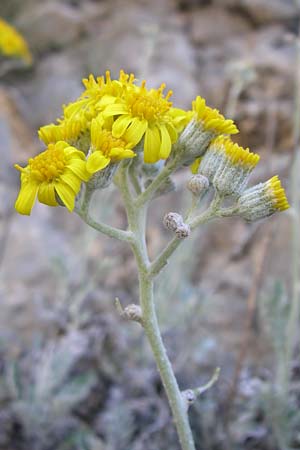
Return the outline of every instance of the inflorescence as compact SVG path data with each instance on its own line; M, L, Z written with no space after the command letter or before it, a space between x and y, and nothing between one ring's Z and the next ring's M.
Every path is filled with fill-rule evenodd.
M74 208L75 200L84 184L93 188L105 187L106 183L101 183L101 177L111 180L106 173L114 174L122 160L136 160L140 165L142 174L146 166L153 167L153 173L163 167L162 160L167 160L165 164L172 164L173 170L191 164L191 170L195 174L190 189L196 193L205 192L211 187L223 198L232 197L237 203L236 213L248 221L260 219L289 207L285 193L277 176L264 183L247 188L249 177L259 160L259 156L231 141L229 135L239 133L234 121L225 118L220 112L207 106L205 100L199 96L192 102L191 110L187 111L173 107L171 100L172 91L164 92L166 87L163 83L158 89L148 88L145 81L138 84L133 74L127 74L121 70L118 79L112 79L108 70L104 76L95 79L92 75L82 81L85 89L77 100L63 107L63 113L57 122L41 127L38 133L40 139L44 142L46 149L38 155L30 159L26 167L15 166L21 173L21 187L15 206L19 213L29 215L37 197L40 202L50 206L65 205L71 212Z

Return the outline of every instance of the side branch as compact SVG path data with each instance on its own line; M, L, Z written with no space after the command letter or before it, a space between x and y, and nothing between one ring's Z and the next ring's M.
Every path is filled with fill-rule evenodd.
M150 267L150 275L153 279L168 263L168 260L178 247L183 240L176 237L174 237L165 248L161 253L152 263ZM205 223L214 218L218 216L218 207L222 200L217 194L207 210L190 221L187 220L186 224L189 224L192 230L201 224Z
M98 222L93 219L92 219L90 215L84 211L80 210L76 210L77 213L83 220L86 223L92 228L112 238L114 238L123 241L131 242L133 238L133 234L129 231L126 231L115 228L101 222Z

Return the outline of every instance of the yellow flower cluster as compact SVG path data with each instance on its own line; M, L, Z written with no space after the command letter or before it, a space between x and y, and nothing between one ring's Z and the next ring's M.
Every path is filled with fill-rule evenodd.
M5 56L10 57L20 58L24 60L28 64L32 64L32 56L26 42L23 38L15 29L15 28L8 24L7 22L0 18L0 53L4 54Z
M15 207L22 214L29 214L37 197L40 202L53 206L62 203L72 212L76 197L80 190L81 184L93 177L93 186L102 186L99 181L103 170L110 165L113 172L121 160L135 157L138 152L143 152L144 163L153 164L160 160L166 160L172 154L179 164L186 165L186 161L194 161L193 168L196 173L200 162L198 157L202 156L201 168L215 174L220 172L216 164L218 160L214 155L221 150L223 155L230 164L240 167L239 176L245 177L258 161L258 156L232 143L226 135L238 133L238 129L232 120L225 119L218 111L207 106L205 100L199 96L192 102L192 109L188 111L173 107L171 100L172 91L164 92L166 87L163 83L158 89L148 88L145 81L137 84L134 74L128 74L121 70L118 79L112 79L109 71L103 76L96 78L92 75L83 80L84 90L77 100L63 107L63 114L57 121L40 128L38 135L47 147L44 151L30 160L25 168L15 165L21 172L21 187Z

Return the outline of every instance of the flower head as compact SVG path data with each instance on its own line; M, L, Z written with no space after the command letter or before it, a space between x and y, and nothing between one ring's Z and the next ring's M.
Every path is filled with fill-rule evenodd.
M32 62L32 56L27 45L27 44L23 38L15 29L2 19L0 17L0 53L2 53L6 56L10 57L14 57L23 59L26 63L31 64Z
M229 137L220 136L213 140L209 148L201 161L199 169L199 173L205 176L209 179L216 189L224 195L238 195L244 190L250 174L258 162L260 158L257 154L250 152L248 148L246 149L231 141Z
M88 181L90 176L86 170L85 154L65 142L60 141L56 143L48 145L47 149L33 158L30 158L28 164L25 168L15 165L15 168L21 172L21 188L15 204L16 210L21 214L30 215L33 206L37 197L40 202L52 206L58 206L58 198L67 207L69 211L73 210L76 196L79 192L82 181Z
M196 173L200 162L200 158L204 155L213 139L222 134L233 134L238 133L238 129L232 120L226 119L218 111L207 106L205 100L199 96L192 102L192 110L187 113L188 124L187 125L181 134L173 153L174 157L177 157L179 162L184 165L192 165L191 169L192 173Z
M216 134L234 134L238 133L238 130L232 119L225 119L223 115L216 109L213 109L206 105L206 100L198 95L192 103L193 118L199 123L201 124L205 131L210 131Z
M238 203L239 207L238 214L248 221L253 221L267 217L278 211L283 211L289 208L289 204L285 192L277 175L273 177L264 183L260 183L244 191L239 199Z
M86 130L87 126L86 121L78 119L62 119L59 124L53 124L46 125L40 128L38 132L39 137L46 145L60 141L64 141L74 145L76 141L82 133Z
M110 71L106 71L106 76L97 77L97 80L92 74L87 78L82 80L85 89L78 99L74 102L72 102L63 107L64 117L68 119L73 119L75 118L89 122L108 106L124 96L124 93L128 87L132 87L135 79L133 74L127 74L121 69L118 81L111 79Z
M144 161L147 163L154 163L161 159L166 159L170 155L172 143L176 141L178 134L178 130L182 125L182 121L186 118L186 114L183 110L172 108L172 104L169 100L173 92L171 91L164 95L165 84L162 84L159 89L147 89L145 81L143 81L140 87L135 86L126 90L124 94L124 100L109 105L104 109L104 117L114 116L118 116L115 121L112 127L112 132L114 136L118 138L122 137L136 145L144 138Z
M123 159L132 158L136 155L132 149L134 145L130 142L127 141L125 137L119 138L114 137L111 130L105 128L105 121L100 117L92 120L91 129L91 153L88 157L87 162L87 169L89 173L94 173L105 168L110 162L115 163Z

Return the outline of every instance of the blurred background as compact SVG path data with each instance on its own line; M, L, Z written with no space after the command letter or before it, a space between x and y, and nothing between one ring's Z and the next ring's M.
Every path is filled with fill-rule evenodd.
M76 99L81 91L81 78L90 74L101 75L108 69L117 77L120 68L148 81L148 86L156 87L163 82L174 91L173 100L176 106L188 108L192 99L200 93L208 103L236 121L240 131L236 141L260 154L261 161L250 182L255 183L279 174L294 209L265 221L249 225L237 218L224 219L205 226L183 245L157 283L157 307L163 336L181 388L196 387L208 381L217 366L221 368L219 381L189 409L197 450L283 450L300 448L300 373L298 332L299 324L299 164L297 160L300 120L300 51L297 42L300 8L294 0L47 0L0 0L0 15L22 33L29 45L34 58L33 67L5 61L0 68L0 189L1 193L0 212L0 450L180 450L160 380L139 324L123 322L115 309L114 300L117 296L124 305L137 301L137 277L131 252L126 246L97 234L64 209L36 205L30 218L18 216L13 208L19 185L19 175L11 166L17 161L20 165L43 148L37 137L37 129L61 116L61 105ZM175 176L178 192L155 200L151 209L148 236L150 252L153 257L171 237L162 227L162 216L169 211L181 211L189 199L185 186L190 173L181 170ZM112 188L98 192L93 204L94 217L125 227L126 221L119 197Z

